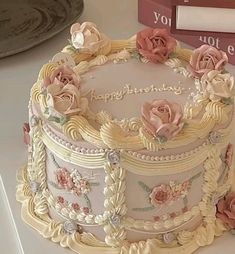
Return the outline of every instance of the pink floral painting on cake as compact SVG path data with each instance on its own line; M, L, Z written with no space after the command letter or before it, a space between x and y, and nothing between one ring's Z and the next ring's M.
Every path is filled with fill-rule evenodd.
M140 55L152 62L155 63L161 62L162 63L166 61L169 57L170 53L173 52L173 51L177 44L175 39L169 35L169 34L166 29L156 29L148 28L144 30L137 33L136 45Z
M91 191L92 186L97 186L100 184L99 183L95 181L95 176L92 172L92 175L88 177L84 177L77 169L72 169L70 172L69 170L65 168L60 166L56 160L54 154L50 153L51 158L53 163L56 168L55 173L55 181L49 181L49 184L55 188L61 190L66 190L66 191L76 195L76 196L80 196L83 197L87 205L86 206L87 209L83 210L84 213L91 211L91 203L89 199L88 195ZM74 203L70 206L75 210L81 210L80 206L78 204ZM64 198L59 196L57 199L57 202L62 203L64 203Z
M67 190L70 190L74 188L74 184L71 177L70 178L70 174L67 169L63 168L58 168L55 173L56 177L56 181L59 187L63 188Z
M201 77L206 73L207 73L212 70L222 71L224 70L224 66L228 63L228 58L225 52L221 51L214 47L207 45L202 45L202 46L194 50L190 60L190 62L188 66L189 71L196 77Z
M187 197L192 185L193 181L200 177L202 173L199 173L186 180L181 183L175 182L177 181L172 181L171 180L169 184L162 184L155 186L152 188L150 187L145 183L141 181L138 182L139 186L145 191L148 196L149 200L149 203L152 205L149 207L138 208L134 208L131 210L138 211L147 211L167 205L171 204L171 203L183 199L184 209L188 208L187 207L187 203L188 203Z
M58 188L67 190L68 191L77 195L78 196L82 195L87 194L91 191L91 185L96 185L99 183L93 182L89 182L89 180L83 177L82 176L77 170L72 170L74 171L70 172L65 168L57 168L55 172L55 183L57 184L53 184L53 186Z
M156 206L168 203L169 202L172 200L172 194L170 186L166 185L161 185L154 188L153 189L149 197L150 197L151 204L154 206Z
M155 100L150 103L145 103L142 107L141 112L143 125L147 132L153 136L157 138L163 138L167 140L174 138L183 128L184 124L183 119L183 113L181 108L179 104L175 103L168 102L167 100Z
M217 218L221 219L230 229L235 229L235 193L231 193L229 194L218 202L217 207L217 212L216 214Z

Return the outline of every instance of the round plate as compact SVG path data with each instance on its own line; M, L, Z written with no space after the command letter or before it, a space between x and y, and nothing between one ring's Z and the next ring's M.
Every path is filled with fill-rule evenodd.
M80 16L83 10L83 0L26 0L24 1L20 0L1 0L0 9L0 58L21 52L30 48L50 38L70 25Z

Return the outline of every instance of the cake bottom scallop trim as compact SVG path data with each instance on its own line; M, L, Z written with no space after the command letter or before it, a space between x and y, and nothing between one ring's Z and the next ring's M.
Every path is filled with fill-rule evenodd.
M71 234L66 233L62 223L56 223L50 218L49 214L45 214L39 217L35 212L34 197L30 189L26 176L27 166L20 168L17 177L18 183L16 195L16 200L22 203L21 214L23 221L29 225L37 231L45 238L49 239L54 242L59 243L62 247L70 249L76 253L83 254L106 254L155 254L153 253L162 254L188 254L192 253L202 246L210 245L214 239L214 237L222 235L227 229L221 220L217 219L210 223L200 225L196 230L192 232L181 231L178 236L178 241L183 245L180 245L175 241L168 246L157 239L151 239L134 243L125 243L125 245L121 247L115 248L107 246L104 242L98 240L91 233L80 233L76 232Z

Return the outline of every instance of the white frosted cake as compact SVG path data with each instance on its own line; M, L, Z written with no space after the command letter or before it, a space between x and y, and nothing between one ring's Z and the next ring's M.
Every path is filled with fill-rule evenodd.
M216 236L222 235L226 231L235 229L235 195L232 191L233 179L233 147L231 143L231 132L234 127L234 98L233 78L226 70L227 57L225 53L208 45L204 45L193 51L182 48L165 30L148 28L127 40L113 41L98 30L95 24L88 22L81 24L76 23L71 28L71 44L67 46L40 70L38 79L32 88L29 106L29 124L24 125L24 139L28 147L28 163L18 174L17 198L22 204L22 219L43 236L77 253L137 254L173 253L188 254L194 252L198 247L211 244Z

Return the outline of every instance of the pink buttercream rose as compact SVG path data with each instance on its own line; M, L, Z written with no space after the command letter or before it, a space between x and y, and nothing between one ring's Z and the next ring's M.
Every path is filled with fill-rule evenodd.
M80 86L80 78L70 67L66 65L63 65L54 70L50 76L45 78L43 81L43 85L45 88L49 86L49 85L56 84L60 86L64 86L68 84L70 84L76 86L78 89Z
M167 185L161 185L154 188L153 189L149 197L152 205L155 206L161 205L170 202L172 199L172 195L170 187Z
M65 199L61 196L58 196L57 198L57 202L61 204L65 204L66 203Z
M139 32L137 35L137 48L142 56L155 63L160 62L164 62L169 58L169 54L173 51L177 44L175 39L169 35L166 29L156 29L148 28Z
M89 214L90 211L88 207L83 207L83 209L82 209L84 214Z
M80 211L80 205L77 203L72 203L72 205L71 205L73 209L77 212Z
M30 128L29 123L24 123L23 128L24 142L27 146L28 145L30 144L30 136L29 131L30 133Z
M227 57L226 53L211 46L207 45L202 45L202 46L194 50L190 60L190 65L189 63L188 68L195 77L200 77L204 74L212 70L222 71L223 70L225 65L228 61L228 57Z
M232 76L228 73L224 74L220 73L220 71L212 70L202 76L201 81L205 91L209 94L210 99L214 101L218 101L222 98L230 98L233 96L234 92L234 77Z
M61 187L67 190L71 190L74 186L74 184L70 175L70 174L67 169L63 168L58 168L60 169L57 169L55 173L56 177L57 184Z
M231 144L229 144L227 148L226 154L225 161L228 167L231 168L233 160L233 145Z
M79 89L73 85L69 84L66 84L65 86L54 84L53 84L47 87L47 107L48 105L50 115L56 116L60 117L60 113L62 115L70 116L75 115L84 115L88 108L88 102L87 98L81 97L81 95Z
M144 127L149 133L155 137L163 137L167 139L167 140L171 139L177 135L182 129L184 125L184 124L183 120L182 122L183 114L181 107L176 103L171 103L166 100L155 100L151 103L145 103L142 107L142 120Z
M220 219L232 229L235 229L235 193L231 193L219 201L217 205L217 210L216 217Z
M71 26L71 31L70 29L71 37L71 41L74 48L78 49L82 52L84 53L93 54L97 52L100 48L104 46L107 40L107 37L103 34L99 32L95 24L91 22L85 22L81 24L77 23L76 23Z

